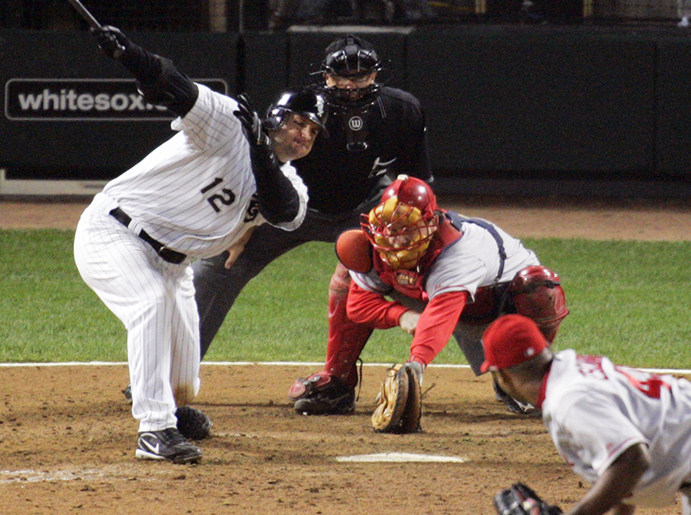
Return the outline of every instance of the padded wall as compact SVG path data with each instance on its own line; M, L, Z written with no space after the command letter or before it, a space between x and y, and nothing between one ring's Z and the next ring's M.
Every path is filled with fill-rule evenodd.
M653 166L653 143L655 124L655 45L649 42L601 37L576 37L559 34L534 34L497 29L484 31L418 32L409 37L408 60L410 90L418 96L429 113L429 127L434 167L478 171L602 172L651 170Z
M71 33L15 31L3 31L0 37L0 81L4 87L4 114L0 119L0 131L3 141L0 151L0 167L7 167L9 178L54 179L102 179L115 177L135 163L161 142L173 134L170 128L172 114L146 108L135 101L136 87L129 74L118 64L103 56L87 32ZM237 36L232 34L176 34L143 33L127 35L147 49L172 59L179 69L195 79L213 79L209 84L216 88L235 90ZM100 105L93 101L101 95Z

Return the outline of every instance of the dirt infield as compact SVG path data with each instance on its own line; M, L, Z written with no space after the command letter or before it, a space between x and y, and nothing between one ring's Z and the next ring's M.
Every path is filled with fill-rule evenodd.
M429 367L424 380L423 433L415 435L375 435L368 420L385 368L366 365L356 414L337 417L305 417L294 413L285 395L294 379L316 371L315 366L269 365L216 366L207 364L202 367L202 391L194 405L208 413L214 422L212 438L200 443L205 455L201 464L189 467L134 459L137 426L120 391L128 382L126 365L0 367L3 390L0 408L0 513L15 514L235 514L254 513L293 514L454 514L493 515L492 494L516 481L525 481L550 501L568 507L587 490L556 453L540 420L510 414L494 398L488 376L476 377L466 368ZM644 203L613 206L590 203L566 206L550 203L461 203L457 198L442 202L467 214L488 218L519 237L544 236L644 239L690 239L691 209L676 205L656 206ZM0 227L73 227L85 203L1 202ZM401 453L462 458L463 463L358 463L339 461L341 457L381 453ZM639 509L636 513L654 515L681 513L679 505L663 509Z
M349 515L398 514L494 514L491 498L496 491L520 479L533 487L549 500L568 507L587 490L555 452L540 420L510 414L494 400L488 376L477 378L467 369L430 368L426 374L423 433L414 435L375 435L368 420L385 368L365 367L360 400L354 416L306 417L294 413L285 396L291 381L315 370L306 366L202 366L203 389L195 405L209 414L214 423L212 438L200 443L205 454L201 465L185 466L135 460L136 424L120 391L127 382L126 366L0 368L4 388L0 417L0 503L2 512L15 515L34 514L243 514L248 513ZM339 457L381 453L402 453L462 458L464 463L354 463L337 461ZM642 514L679 514L677 507L660 510L638 510Z

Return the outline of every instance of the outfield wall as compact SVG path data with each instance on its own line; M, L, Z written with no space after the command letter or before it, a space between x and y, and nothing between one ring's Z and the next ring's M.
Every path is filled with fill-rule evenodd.
M556 193L621 196L691 196L691 32L680 29L506 26L476 26L379 29L355 27L391 63L382 74L389 84L409 90L420 99L427 112L433 166L443 188L476 193ZM3 85L3 115L0 119L0 166L9 180L108 180L133 164L169 135L170 115L138 100L134 81L118 66L101 55L87 33L0 31L0 80ZM324 29L317 31L182 34L132 33L128 36L149 49L171 58L182 71L222 92L247 91L262 111L280 88L306 82L321 59L323 48L339 33Z

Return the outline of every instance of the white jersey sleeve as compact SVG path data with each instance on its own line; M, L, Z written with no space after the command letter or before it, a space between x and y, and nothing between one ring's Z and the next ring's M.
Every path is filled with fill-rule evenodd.
M187 144L199 152L220 144L232 133L242 132L242 126L239 120L233 113L238 107L237 101L230 97L215 93L205 86L198 84L199 96L191 110L182 118L178 117L171 122L171 128L176 131L183 131L186 136Z
M559 453L580 477L591 483L595 482L612 463L630 446L641 443L648 446L653 464L635 487L631 502L651 506L664 505L674 501L679 486L691 473L691 389L691 382L614 365L607 358L577 355L572 349L557 354L547 381L545 400L542 406L544 421Z

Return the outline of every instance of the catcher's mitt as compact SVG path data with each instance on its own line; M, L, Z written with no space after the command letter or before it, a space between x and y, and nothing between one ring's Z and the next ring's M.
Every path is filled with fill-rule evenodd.
M212 423L208 416L201 411L190 406L178 407L175 414L177 418L177 428L182 435L187 439L196 440L201 440L210 437Z
M494 503L496 510L499 515L561 515L563 512L557 505L550 505L545 502L529 487L521 483L515 483L511 487L501 491L494 496Z
M377 406L371 418L375 432L403 434L421 432L420 420L422 413L422 405L420 384L414 371L409 364L398 364L389 369L387 376L383 382L377 400Z

